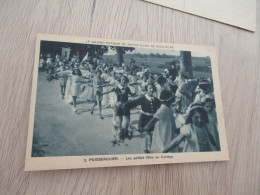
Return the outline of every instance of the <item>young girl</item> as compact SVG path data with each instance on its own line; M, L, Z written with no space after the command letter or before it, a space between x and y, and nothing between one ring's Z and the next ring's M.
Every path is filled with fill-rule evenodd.
M91 114L93 115L94 109L96 105L98 105L99 113L99 115L100 119L104 119L101 113L102 109L101 100L102 102L103 93L102 95L103 91L103 87L107 85L103 85L105 84L105 80L102 78L101 77L102 71L98 69L96 72L96 74L93 80L94 93L95 99L94 103L91 110Z
M71 104L72 104L73 100L72 101L71 88L71 81L72 73L74 69L74 66L72 65L70 65L70 69L65 71L60 72L59 74L62 74L67 76L68 78L66 82L65 95L64 94L65 101L66 103Z
M103 105L105 108L109 108L110 107L110 103L109 94L105 94L107 95L103 95L102 103L102 107ZM109 83L110 81L109 69L107 67L102 73L101 78L102 78L107 82ZM111 90L111 86L106 86L104 87L103 88L103 92L107 92L107 91Z
M166 83L166 78L161 75L162 76L160 76L157 78L156 91L157 98L161 98L160 97L161 92L165 89L165 86L164 86Z
M180 112L184 114L185 114L189 107L193 101L194 99L195 89L197 84L197 80L195 79L187 79L183 85L182 83L181 87L178 87L178 88L175 95L176 95L176 103Z
M66 88L66 84L68 77L65 73L64 75L63 73L65 70L65 63L61 62L60 61L60 66L58 72L60 73L58 73L60 77L59 79L60 81L60 86L61 98L64 99Z
M220 151L220 146L218 130L217 122L217 118L215 108L215 104L214 99L211 98L206 96L206 97L202 99L202 103L203 107L206 111L208 115L209 123L207 124L208 128L207 127L209 138L211 143L214 147L216 151Z
M141 80L138 80L139 85L139 89L138 90L139 94L137 95L145 95L146 91L145 90L147 83L147 79L148 81L149 76L147 72L144 72L141 76Z
M134 94L132 94L130 88L127 86L129 81L127 77L125 76L121 76L121 80L120 84L111 90L102 94L105 94L113 92L115 93L117 97L117 101L114 107L114 114L116 118L119 132L119 138L123 140L125 137L129 137L128 127L130 122L130 110L129 108L125 108L124 105L128 100L128 97L129 95L134 96ZM124 128L122 128L122 122L124 122Z
M92 85L93 84L88 84L85 90L85 92L86 100L91 102L95 101L94 93L94 89ZM87 62L89 70L89 79L93 79L94 75L94 70L95 72L94 66L88 62Z
M71 82L71 93L73 101L73 112L74 110L76 114L77 112L77 111L76 107L77 103L76 101L78 96L80 95L81 91L81 82L84 82L84 78L83 78L80 70L78 69L74 69L72 73Z
M138 90L138 85L135 85L131 86L131 84L137 83L137 78L135 74L135 71L131 71L133 70L129 71L128 77L129 81L130 87L131 92L137 94Z
M148 131L151 127L155 125L153 136L152 145L152 152L157 153L162 153L166 145L168 145L174 137L175 135L176 128L174 120L173 113L170 107L174 100L175 99L171 92L166 90L161 91L160 99L162 104L153 117L145 127L144 130Z
M153 83L149 82L147 86L147 92L145 95L141 96L135 100L129 101L125 104L125 107L130 109L138 106L141 105L141 110L142 110L139 118L138 129L139 127L139 132L143 133L143 129L149 122L153 117L156 112L159 108L161 104L160 100L154 97L154 93L156 90L156 89ZM151 126L146 132L145 146L144 151L146 153L150 153L151 149L152 139L152 133L154 129L154 126Z
M208 117L206 112L203 107L199 104L192 104L189 110L188 115L186 122L186 123L180 130L180 134L169 143L167 145L164 149L163 152L168 152L175 148L175 147L179 145L180 142L184 140L185 142L183 150L183 152L200 152L211 151L214 149L210 142L206 127L206 125L208 122Z
M197 89L198 94L196 96L194 100L194 103L201 103L202 98L206 97L204 96L210 95L211 89L211 83L206 79L201 79L198 86L199 86L199 89Z
M108 86L108 88L107 92L110 91L118 85L121 83L117 80L117 78L116 74L113 70L112 72L111 70L109 78L108 77L107 82L112 86ZM115 93L110 93L108 94L109 96L109 104L113 109L115 105L117 100L117 97Z

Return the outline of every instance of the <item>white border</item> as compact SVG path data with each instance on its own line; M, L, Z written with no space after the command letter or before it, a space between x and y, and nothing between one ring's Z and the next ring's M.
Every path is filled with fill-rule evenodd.
M26 156L25 171L62 169L83 168L104 167L123 166L158 164L180 163L189 162L220 161L229 160L228 148L227 143L224 123L223 106L222 104L220 87L216 54L215 48L211 46L203 46L189 45L171 44L148 42L133 41L104 39L81 37L64 36L58 35L37 34L35 57L32 86L30 112ZM38 74L38 68L40 52L40 43L42 40L51 41L64 42L83 43L99 45L110 45L134 47L178 50L183 50L201 53L208 55L211 59L212 72L216 105L221 151L219 152L205 152L183 153L173 153L151 154L139 154L117 155L79 156L53 157L32 157L31 158L35 109ZM119 160L93 161L90 159L99 158L110 158L113 157ZM147 157L153 157L153 159L147 159ZM130 158L132 160L126 160Z

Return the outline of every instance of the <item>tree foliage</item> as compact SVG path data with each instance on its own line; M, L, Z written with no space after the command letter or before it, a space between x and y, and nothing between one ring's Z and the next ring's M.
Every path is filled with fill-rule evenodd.
M41 41L41 53L47 54L51 54L52 56L57 55L55 54L61 55L62 46L63 47L69 48L71 49L70 56L71 57L74 55L79 54L79 58L81 61L88 52L90 58L101 58L103 54L108 52L108 46L102 45L81 44L75 43L61 42L45 41Z
M124 61L123 55L128 51L130 51L130 52L134 50L136 48L132 47L123 47L115 46L111 46L111 49L116 51L117 55L118 65L121 66Z

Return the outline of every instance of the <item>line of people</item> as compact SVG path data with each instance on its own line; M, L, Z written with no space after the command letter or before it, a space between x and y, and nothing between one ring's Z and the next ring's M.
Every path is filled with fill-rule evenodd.
M141 109L138 126L138 131L145 134L144 152L147 153L153 152L157 153L166 152L189 152L220 151L220 146L212 82L211 79L189 79L182 71L179 75L175 68L166 69L163 74L154 74L149 69L143 68L138 73L134 70L127 71L120 67L110 67L104 64L96 65L90 62L86 62L82 63L76 62L70 64L68 69L66 63L59 61L59 65L53 73L58 75L60 82L61 98L72 105L73 111L77 112L77 98L80 97L94 103L89 113L93 114L96 106L98 106L99 118L103 120L102 111L102 106L107 108L111 107L113 110L113 124L118 136L120 140L127 138L132 139L133 131L129 129L131 109L141 106Z

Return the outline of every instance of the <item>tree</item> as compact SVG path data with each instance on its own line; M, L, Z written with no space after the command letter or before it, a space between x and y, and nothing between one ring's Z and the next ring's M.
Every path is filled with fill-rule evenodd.
M108 52L108 46L102 45L101 45L81 44L77 43L59 42L49 41L41 41L41 53L47 54L56 55L56 54L61 55L62 47L67 47L71 49L70 56L71 57L78 54L79 55L79 59L82 60L87 53L88 53L89 58L96 58L100 59L103 54L107 52Z
M132 47L123 47L115 46L111 46L112 51L113 50L116 50L118 65L121 66L122 66L122 63L124 63L124 59L123 55L128 51L132 51L136 48Z
M183 61L183 65L180 68L182 73L184 73L187 77L192 78L194 78L193 74L192 67L191 52L189 51L181 51L180 54Z
M88 57L91 59L95 58L100 59L103 54L107 52L108 52L108 47L104 45L97 45L87 44L83 44L75 45L75 44L71 47L74 52L78 52L81 61L88 52Z
M150 53L150 57L153 57L151 58L155 57L155 54L154 53Z

